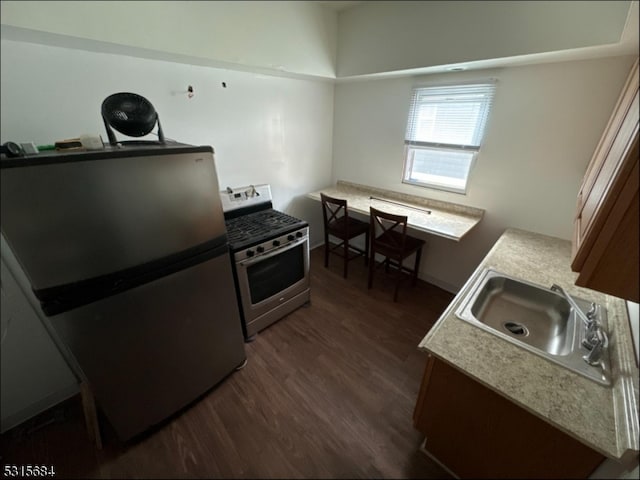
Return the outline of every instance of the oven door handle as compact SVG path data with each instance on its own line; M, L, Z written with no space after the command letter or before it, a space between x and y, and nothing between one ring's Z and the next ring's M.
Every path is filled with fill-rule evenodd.
M279 254L285 251L296 247L308 241L308 237L305 237L288 244L287 244L280 248L271 251L248 260L237 262L237 265L241 266L246 268L247 267L254 264Z

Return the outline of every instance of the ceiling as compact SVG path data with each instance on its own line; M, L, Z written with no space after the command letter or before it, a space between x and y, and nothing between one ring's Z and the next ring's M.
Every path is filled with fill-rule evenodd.
M363 1L340 1L324 0L320 0L316 2L320 4L324 7L336 11L341 11L343 10L359 4L366 3Z
M487 54L483 57L479 55L476 60L461 61L454 58L440 58L432 63L425 62L420 66L414 67L408 62L404 65L382 65L386 68L346 72L335 76L330 76L328 67L320 73L288 69L269 63L252 62L245 58L242 63L236 59L247 53L239 54L232 58L228 56L215 57L185 52L179 53L170 49L163 50L155 45L153 49L135 44L118 43L108 39L95 39L87 34L83 36L81 29L69 26L70 31L81 31L80 35L50 29L54 22L40 15L41 23L30 22L32 18L39 18L26 11L25 18L30 20L21 26L8 24L3 14L1 33L3 39L36 43L108 53L120 54L202 65L262 71L266 74L288 75L317 78L328 78L340 82L379 77L419 75L459 70L471 70L577 60L624 55L637 55L639 44L639 0L632 0L622 34L617 42L581 48L557 49L537 53L512 56ZM320 0L312 2L344 19L361 16L377 2L369 1L343 1ZM363 37L376 39L378 30L370 28ZM7 5L27 4L31 2L2 2L3 12ZM146 2L116 2L123 5L133 5ZM352 57L360 62L362 55L357 51ZM397 8L392 2L378 2L391 5L393 10ZM368 54L375 53L379 50L369 48ZM98 5L111 2L85 2ZM74 4L77 2L60 2L60 4ZM339 42L344 42L347 36L343 35ZM387 21L387 16L381 16L382 21ZM393 58L393 54L387 52L387 57ZM411 2L398 2L397 5L406 4ZM420 61L412 64L420 65Z
M460 70L473 70L539 64L591 59L606 57L629 55L637 55L640 48L640 2L636 0L631 0L626 22L619 40L614 43L562 50L550 50L545 52L490 58L459 63L442 63L437 65L414 68L383 71L376 73L355 74L338 76L335 80L339 82L370 78L377 78L412 75L420 75ZM343 2L346 3L369 4L374 2L361 1L363 2Z

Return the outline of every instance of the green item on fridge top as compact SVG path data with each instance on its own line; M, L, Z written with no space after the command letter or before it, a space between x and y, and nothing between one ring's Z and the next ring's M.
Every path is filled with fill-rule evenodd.
M38 145L37 147L39 151L55 150L55 145L51 144L47 144L49 145Z

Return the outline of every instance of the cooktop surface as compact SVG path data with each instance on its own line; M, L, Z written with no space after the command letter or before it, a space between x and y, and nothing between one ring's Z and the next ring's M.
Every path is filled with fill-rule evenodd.
M259 243L269 239L271 237L276 237L294 230L307 226L307 222L274 209L270 208L225 220L227 231L228 240L232 250L238 250L249 246L255 243Z

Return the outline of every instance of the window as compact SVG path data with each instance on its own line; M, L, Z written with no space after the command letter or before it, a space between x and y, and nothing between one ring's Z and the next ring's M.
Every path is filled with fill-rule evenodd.
M405 140L405 156L403 182L411 184L465 193L469 174L472 164L479 150L492 104L495 88L493 83L416 88L413 91Z

